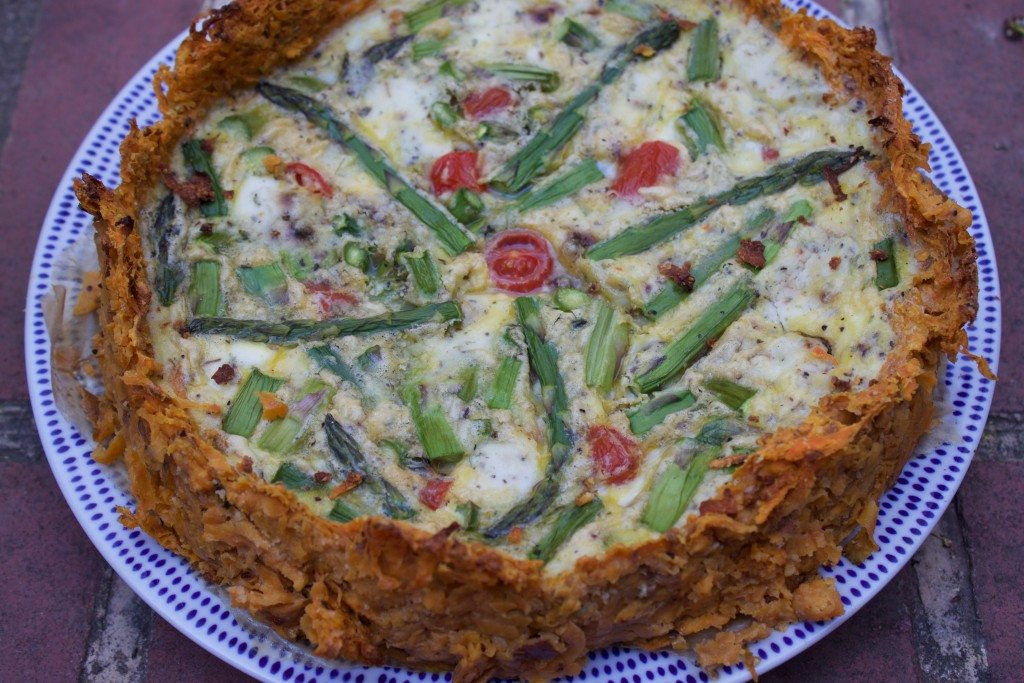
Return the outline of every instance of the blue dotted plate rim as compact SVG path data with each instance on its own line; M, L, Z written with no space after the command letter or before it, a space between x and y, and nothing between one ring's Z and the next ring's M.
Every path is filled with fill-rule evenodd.
M85 171L95 174L109 185L117 184L117 147L132 117L147 126L158 118L150 81L160 63L172 63L175 49L188 32L181 33L144 66L116 96L87 135L62 178L43 223L32 266L26 302L25 357L32 407L46 456L64 496L86 534L117 574L158 614L200 646L241 671L265 681L378 681L382 683L450 680L450 676L321 660L231 608L223 591L201 578L187 563L138 530L125 530L117 520L116 506L132 504L122 469L100 466L91 460L93 444L58 413L50 385L50 347L43 320L41 301L57 281L52 268L60 253L77 242L90 227L89 217L76 205L71 181ZM942 424L924 439L890 491L882 496L876 536L880 549L859 565L844 560L821 573L836 580L846 613L832 621L796 623L750 646L762 674L803 651L845 622L892 579L916 551L951 501L964 476L991 407L992 386L969 360L961 358L945 366L944 392L937 404ZM998 277L991 237L978 194L961 156L941 122L913 86L897 71L907 87L903 111L923 140L931 144L932 178L940 188L975 214L970 231L978 244L979 318L968 329L971 351L983 356L997 370L1000 342L1000 303ZM571 680L634 683L644 680L709 681L690 655L614 647L590 653L583 672ZM720 683L742 683L751 677L740 664L723 667L717 679ZM792 8L806 8L812 16L839 19L809 0L783 0ZM73 296L77 290L74 283L64 281Z

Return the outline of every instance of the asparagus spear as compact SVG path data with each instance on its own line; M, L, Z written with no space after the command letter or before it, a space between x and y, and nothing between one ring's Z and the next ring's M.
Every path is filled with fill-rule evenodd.
M717 21L712 17L701 22L694 31L688 65L688 81L693 82L718 80L720 73L720 53Z
M535 66L511 63L503 63L496 62L483 65L484 69L494 74L503 76L511 80L535 82L539 83L543 92L551 92L557 89L561 82L559 74L555 71Z
M492 409L508 409L511 404L512 395L514 391L522 362L514 357L504 357L498 367L487 401L488 407Z
M444 301L411 309L362 318L336 318L325 320L309 320L273 321L238 319L219 317L197 317L188 322L187 329L191 334L219 334L242 340L276 344L294 344L305 341L322 341L344 336L363 335L384 331L402 329L426 323L458 321L462 318L461 310L455 301Z
M802 158L777 165L764 175L742 180L729 189L667 213L655 216L640 224L632 226L613 237L595 245L588 250L587 257L593 260L600 260L641 253L693 226L723 205L742 205L761 197L786 191L803 178L819 177L826 168L838 174L850 168L866 154L862 149L851 151L825 150L814 152Z
M193 312L196 316L214 316L221 312L221 291L220 282L221 264L216 261L198 261L193 263L191 280L189 289Z
M688 368L707 351L709 342L717 338L748 308L756 296L749 281L744 280L737 283L716 302L710 306L686 332L666 347L664 356L652 369L636 378L635 382L638 389L644 393L649 393L659 388L674 377Z
M316 486L316 483L312 476L305 472L292 462L286 461L280 465L274 476L273 476L270 483L278 483L283 484L286 488L299 491L308 490Z
M477 366L474 365L465 367L460 374L461 384L459 389L457 395L464 403L468 403L474 399L477 393L478 387L478 373Z
M440 39L434 38L427 38L413 44L412 53L413 61L418 61L432 55L438 54L444 49L444 44Z
M443 17L446 12L449 8L458 6L464 4L468 0L429 0L411 11L405 13L404 17L406 25L411 33L417 33L429 24Z
M653 530L663 533L675 525L692 499L708 470L710 462L720 454L722 448L715 446L709 446L697 452L685 471L674 462L669 463L656 482L640 520Z
M397 519L408 519L414 516L415 512L403 495L395 486L381 476L367 460L355 441L332 415L327 414L324 423L328 447L332 455L348 470L359 474L367 487L381 498L384 512L387 516Z
M397 55L406 44L413 39L413 35L410 34L401 36L378 43L367 49L363 54L363 58L371 64L376 64L387 59L390 59Z
M748 388L730 380L723 378L712 378L705 382L704 386L715 395L717 399L735 411L740 411L744 404L757 393L756 390Z
M525 195L516 202L516 208L521 212L548 206L564 198L577 193L584 187L599 180L604 177L593 159L588 158L575 165L566 172L543 187L537 189Z
M404 255L405 262L419 291L426 295L431 296L437 293L442 286L441 277L434 261L429 252L424 252L421 256L417 257L410 255Z
M252 435L262 415L262 405L259 400L259 394L263 392L274 392L284 384L284 380L263 374L259 369L254 368L240 387L223 419L222 428L227 433L247 437Z
M579 49L584 52L588 52L601 46L601 42L597 35L576 20L569 18L565 18L556 33L556 37L565 44Z
M459 188L454 194L448 205L448 209L459 222L473 230L473 223L483 215L485 208L483 201L478 194L467 188Z
M244 290L249 294L262 300L269 305L278 306L288 302L288 288L285 273L277 262L255 266L240 266L236 272Z
M323 405L331 400L334 394L334 389L321 381L314 379L306 383L301 392L299 400L291 407L285 416L270 423L257 442L258 447L269 452L280 454L287 452L297 440L309 417Z
M604 66L598 80L585 88L566 104L558 115L536 133L502 168L490 182L499 189L511 193L517 193L529 185L535 178L546 170L558 152L572 139L583 123L585 109L596 99L603 88L616 80L633 61L644 57L648 58L674 44L681 31L675 20L660 21L637 34L633 39L617 48Z
M694 100L687 111L680 118L681 123L689 127L696 137L696 141L687 137L691 144L687 145L692 159L696 159L699 155L705 153L710 145L725 151L725 145L722 135L721 125L712 112L699 100ZM681 127L678 123L676 127Z
M627 413L631 430L636 436L642 437L672 414L690 408L696 401L696 397L689 391L679 392L666 392L655 397L646 403L632 410Z
M556 307L565 312L571 312L582 308L590 303L592 297L580 290L574 288L564 287L558 289L553 296L552 300Z
M648 21L654 14L654 8L644 3L639 3L632 0L605 0L604 11L617 14L639 21Z
M440 464L455 464L466 455L466 450L458 438L439 404L430 405L424 410L421 405L421 392L419 384L407 384L402 391L402 397L410 411L411 417L428 460Z
M366 514L354 506L347 503L339 499L335 501L332 509L328 515L328 519L342 523L350 522L357 518Z
M209 155L203 147L199 140L191 139L182 144L182 149L185 162L191 168L194 173L201 173L208 177L214 194L213 199L200 205L200 209L205 217L219 217L227 215L227 208L222 187Z
M449 253L456 255L466 250L474 242L446 214L399 175L388 163L382 154L371 147L342 122L329 106L295 90L266 82L262 82L256 86L259 93L277 106L301 114L325 133L329 138L354 154L367 172L399 202L431 230Z
M455 108L446 102L440 101L436 101L430 107L429 114L432 121L441 129L448 129L455 125L459 119L459 115Z
M183 278L180 266L171 262L170 255L170 239L175 227L173 223L174 215L174 194L167 194L158 206L152 229L152 237L157 253L157 264L155 270L155 287L159 302L166 307L173 303L176 291Z
M627 322L618 320L614 309L603 300L599 300L597 320L587 344L585 358L585 384L606 393L611 389L620 361L628 343L629 326Z
M357 388L361 388L361 384L354 371L344 360L338 352L331 345L326 345L311 347L306 350L307 355L320 367L327 370L343 380L349 382Z
M563 381L557 366L557 352L554 346L545 339L538 303L534 297L523 296L515 300L517 315L526 343L530 367L540 385L542 399L548 418L547 436L550 456L544 476L533 488L526 498L515 505L496 522L483 532L485 537L492 539L504 536L514 527L528 524L540 517L558 495L563 471L571 457L571 435L567 424L569 404Z
M595 497L589 502L583 505L572 505L562 510L554 524L542 540L537 543L530 551L528 555L529 559L540 560L545 564L551 560L562 545L578 531L594 520L604 507L601 500Z
M878 289L882 290L896 286L899 282L899 278L895 258L893 237L889 237L880 241L873 245L872 258L875 262L876 268L875 284Z

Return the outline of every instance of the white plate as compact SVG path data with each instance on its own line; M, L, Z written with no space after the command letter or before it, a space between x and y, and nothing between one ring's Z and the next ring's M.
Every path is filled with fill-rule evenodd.
M26 306L25 350L32 405L46 455L65 498L91 540L123 580L161 616L202 647L242 671L265 681L378 681L392 683L450 678L386 667L375 668L319 659L232 610L222 592L202 579L188 564L139 531L125 530L117 520L116 506L132 504L122 469L97 465L91 458L93 441L77 432L56 410L50 385L49 345L40 302L53 284L66 284L76 293L75 283L59 282L53 266L58 256L91 229L89 217L79 209L72 191L72 179L88 171L112 187L118 180L118 146L133 117L143 126L153 123L158 115L150 84L159 63L171 63L182 34L151 60L116 97L86 137L59 184L43 226L33 262ZM954 497L980 438L991 403L993 386L970 361L960 359L946 367L944 393L937 408L943 423L924 439L892 489L881 498L876 540L881 548L861 565L844 561L822 573L836 578L847 613L833 621L798 623L751 646L760 661L756 669L762 673L791 658L838 627L876 594L913 555ZM940 188L975 215L970 232L977 242L980 295L978 321L968 328L972 352L983 355L996 370L1000 335L1000 301L992 239L973 183L952 140L920 94L908 84L903 110L919 135L931 145L932 178ZM593 652L579 680L639 682L643 680L708 681L691 657L668 652L648 653L619 647ZM722 669L719 683L738 683L750 677L739 665ZM832 15L807 0L786 2L819 17Z

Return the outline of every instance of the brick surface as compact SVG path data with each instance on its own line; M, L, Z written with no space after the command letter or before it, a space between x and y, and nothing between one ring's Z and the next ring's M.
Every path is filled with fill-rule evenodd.
M43 463L0 462L0 548L2 552L0 569L0 679L10 680L6 674L35 672L39 680L63 681L76 680L85 653L96 591L104 573L105 565L80 528L59 491L47 465Z
M44 3L36 37L28 57L7 140L0 157L0 234L4 235L5 247L0 253L0 269L8 285L0 290L0 374L5 380L0 388L0 399L27 398L22 351L23 306L29 269L38 231L57 182L82 138L119 89L155 52L186 26L199 3L195 0L163 0L149 3L107 2L98 3L85 0L51 0Z
M147 683L163 683L167 681L187 681L191 683L245 683L255 680L231 667L195 644L160 617L155 617L150 644Z
M1024 468L1024 462L977 462L972 463L959 497L965 523L965 534L973 559L972 566L976 600L988 651L988 660L992 681L1019 680L1024 669L1024 594L1021 577L1021 550L1024 546Z

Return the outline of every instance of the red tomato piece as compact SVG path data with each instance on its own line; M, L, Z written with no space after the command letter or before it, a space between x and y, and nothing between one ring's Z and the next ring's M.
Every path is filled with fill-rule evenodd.
M622 196L632 196L637 194L639 189L655 185L662 175L674 175L678 171L680 158L678 148L671 144L660 141L649 141L643 143L620 160L617 176L612 185L613 191Z
M478 120L494 112L509 108L513 103L513 96L507 89L500 87L493 87L481 92L472 93L463 101L463 112L469 119Z
M337 290L327 283L307 283L305 287L306 291L314 295L324 317L330 317L357 305L359 301L358 297L351 293L341 290Z
M761 155L763 160L767 162L771 162L776 160L779 158L780 154L778 150L770 147L762 147Z
M286 172L293 176L297 184L312 193L320 195L329 198L333 197L333 190L331 186L317 170L306 164L299 162L289 163L285 168Z
M447 494L453 483L453 480L433 479L427 482L419 492L418 496L420 501L426 506L432 510L437 510L444 504Z
M606 425L593 425L588 429L587 438L591 448L591 455L601 474L608 483L619 484L629 481L636 475L639 465L636 442L613 427Z
M444 155L436 160L432 166L430 175L435 195L440 195L446 192L455 191L461 188L467 188L474 191L483 191L486 187L479 182L478 159L477 151L454 151Z
M485 259L488 265L492 281L500 289L516 293L528 293L542 286L547 280L553 269L553 260L549 243L542 235L531 230L513 229L499 233L489 240L485 248Z

